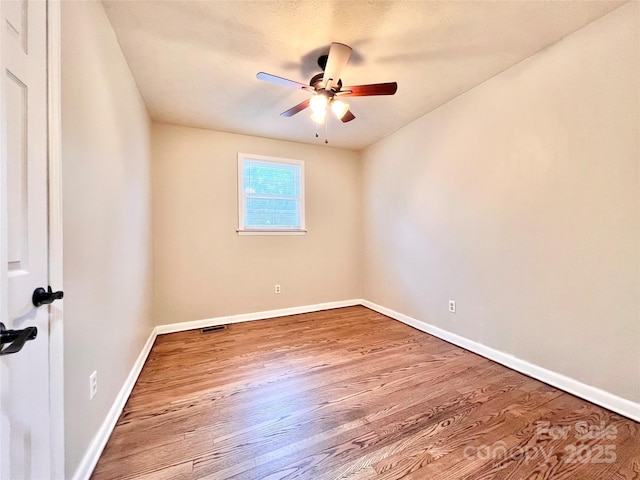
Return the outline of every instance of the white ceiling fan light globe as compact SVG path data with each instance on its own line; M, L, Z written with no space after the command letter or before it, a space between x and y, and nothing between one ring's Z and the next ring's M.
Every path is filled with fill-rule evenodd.
M342 101L338 99L334 99L331 104L331 108L334 113L338 119L343 119L341 118L345 115L349 108L349 105Z
M322 94L317 94L312 96L310 100L310 107L313 112L317 114L321 112L326 112L328 101L326 95Z
M319 124L323 124L325 123L326 115L326 110L320 110L322 111L317 111L312 113L311 118L315 123Z

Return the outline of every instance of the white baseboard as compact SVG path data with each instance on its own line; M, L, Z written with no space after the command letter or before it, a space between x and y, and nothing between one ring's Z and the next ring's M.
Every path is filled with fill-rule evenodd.
M218 317L192 321L161 325L156 327L157 334L164 334L219 325L237 323L305 313L357 305L361 304L363 300L357 299L329 302L317 304L258 312Z
M148 338L114 402L106 417L95 435L83 457L72 478L75 480L88 480L90 477L102 453L135 384L153 345L157 335L155 327Z
M640 404L586 384L574 379L528 362L511 355L458 335L366 300L362 300L361 304L371 309L415 328L470 351L517 371L588 401L620 414L635 421L640 423Z

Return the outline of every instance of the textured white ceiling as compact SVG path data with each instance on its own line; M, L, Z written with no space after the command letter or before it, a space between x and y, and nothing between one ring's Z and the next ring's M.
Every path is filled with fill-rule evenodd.
M398 81L398 91L395 96L350 98L349 102L356 119L346 125L332 118L327 125L330 146L359 149L369 145L426 113L625 3L610 1L340 1L336 0L226 1L139 1L103 1L106 11L152 118L157 121L308 143L324 143L324 126L320 131L320 138L315 138L316 128L307 110L290 118L280 117L280 113L305 99L309 94L257 80L255 74L262 71L305 83L319 71L317 57L327 52L331 41L346 43L354 49L351 59L341 74L346 85Z

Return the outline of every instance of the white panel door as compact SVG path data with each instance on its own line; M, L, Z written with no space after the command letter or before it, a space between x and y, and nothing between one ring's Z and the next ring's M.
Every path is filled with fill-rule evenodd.
M20 352L0 356L0 479L50 479L49 333L49 307L45 305L37 308L32 304L32 294L37 287L47 287L48 275L47 150L47 114L46 1L0 0L0 161L0 319L7 329L18 330L33 326L38 328L38 337L26 343Z

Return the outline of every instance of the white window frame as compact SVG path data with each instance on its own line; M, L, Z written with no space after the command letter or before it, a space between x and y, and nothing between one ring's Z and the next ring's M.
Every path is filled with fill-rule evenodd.
M305 222L305 188L304 161L300 160L244 153L238 153L238 227L237 231L238 235L306 235ZM300 227L293 228L289 227L279 227L261 228L247 227L244 225L245 197L243 185L243 165L245 160L255 160L278 164L285 164L299 166L300 178Z

